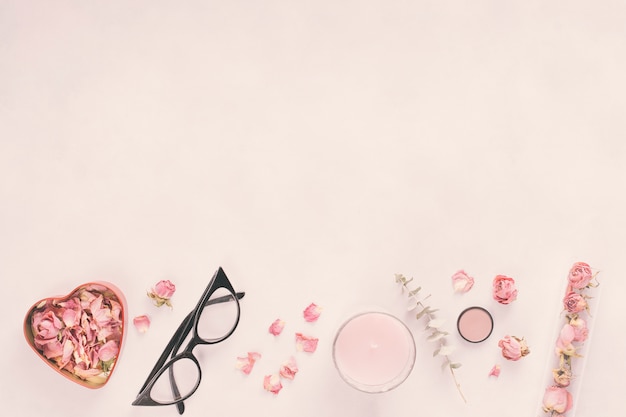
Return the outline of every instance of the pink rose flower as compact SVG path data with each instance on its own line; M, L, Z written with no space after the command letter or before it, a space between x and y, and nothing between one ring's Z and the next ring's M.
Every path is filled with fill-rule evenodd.
M555 351L558 356L563 355L567 356L571 356L575 355L575 348L572 343L576 336L574 328L569 324L565 324L562 328L557 339Z
M587 287L593 277L591 269L589 265L585 263L581 262L576 262L572 267L569 272L568 277L569 282L573 288L580 289Z
M269 328L269 332L275 336L278 336L282 331L284 329L285 323L284 321L280 319L276 319L270 326Z
M172 308L172 305L170 299L173 295L176 289L175 285L169 280L160 280L148 293L149 297L154 300L156 306L159 307L165 304Z
M261 354L257 352L248 352L246 357L237 357L236 368L242 371L246 375L250 374L253 368L256 361L261 358Z
M264 377L263 384L264 389L274 394L278 394L283 387L278 374L273 374L271 375L267 375Z
M489 373L488 376L493 376L497 378L500 374L501 369L500 365L497 364L493 366L493 367Z
M304 317L305 321L310 322L316 322L319 317L321 313L322 309L314 303L311 303L303 312Z
M459 270L451 277L453 286L455 292L465 293L469 291L473 287L474 283L474 278L470 276L463 270Z
M492 294L494 299L501 304L508 304L516 300L518 292L515 286L515 281L513 278L502 275L497 275L493 281L493 290Z
M318 339L316 338L304 335L301 333L296 333L296 349L299 351L309 352L310 353L315 352L318 343Z
M587 303L584 297L580 294L572 291L567 294L563 300L565 310L569 313L576 313L580 312L584 310L588 307Z
M570 385L571 379L572 376L570 371L566 369L561 368L559 369L553 369L553 379L556 384L561 387L566 387Z
M587 339L588 335L588 329L585 320L581 318L576 316L577 317L572 318L569 323L572 327L574 331L574 337L573 341L579 342L583 342Z
M281 365L279 372L280 376L284 378L292 380L295 378L295 374L297 373L299 369L298 369L296 361L294 357L292 357L294 356L290 357L288 361Z
M506 335L505 337L498 342L498 346L502 349L502 355L506 360L516 361L529 354L530 351L526 343L523 338L519 338L515 336Z
M571 394L565 388L556 386L552 386L547 388L544 394L543 401L543 408L545 412L558 413L564 413L568 411L572 408L573 403Z
M133 323L137 330L141 333L146 333L148 330L151 324L150 319L147 315L141 315L139 316L138 316L133 319Z
M51 309L47 309L45 310L36 312L32 318L32 326L34 337L34 342L37 347L41 349L47 344L56 340L61 331L63 324L61 320L57 317Z

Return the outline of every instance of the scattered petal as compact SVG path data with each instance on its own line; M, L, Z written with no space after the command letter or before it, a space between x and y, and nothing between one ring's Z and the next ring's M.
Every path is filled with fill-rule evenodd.
M495 364L489 373L488 376L493 376L497 378L500 374L501 367L499 364Z
M284 321L280 319L276 319L271 325L269 328L269 332L275 336L278 336L282 331L284 329L285 323Z
M133 319L133 323L137 330L141 333L146 333L150 326L150 320L148 316L146 315L141 315L139 316L138 316Z
M470 276L463 270L459 270L451 277L453 286L455 292L465 293L469 291L473 287L474 283L474 278Z
M304 317L305 321L309 322L313 322L317 321L317 320L321 314L322 308L315 304L316 303L311 303L303 312Z
M318 341L320 339L309 336L304 335L301 333L296 333L296 347L298 351L302 351L311 353L315 351L317 347Z
M257 352L248 352L247 357L237 357L236 368L240 370L245 374L248 375L252 370L256 361L261 358L261 354Z
M274 394L278 394L283 387L278 374L273 374L271 375L267 375L264 377L263 384L264 389Z
M293 380L295 376L299 369L298 369L296 361L294 357L293 356L289 358L289 360L281 365L279 373L281 377L288 379Z

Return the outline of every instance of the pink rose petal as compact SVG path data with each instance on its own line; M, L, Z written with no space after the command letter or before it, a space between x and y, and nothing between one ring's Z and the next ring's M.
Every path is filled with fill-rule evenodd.
M320 315L322 310L319 306L314 303L311 303L303 312L304 317L305 321L310 322L316 322Z
M495 364L489 373L489 376L493 376L497 378L500 374L501 367L499 366L501 365Z
M465 293L469 291L473 287L474 283L474 278L470 276L463 270L458 270L451 278L453 286L455 292Z
M141 333L146 333L150 326L150 320L148 316L146 315L141 315L139 316L138 316L133 319L133 323L137 330Z
M317 347L318 341L320 339L309 336L304 335L301 333L296 333L296 347L298 351L302 351L311 353L315 351Z
M252 370L256 361L261 358L261 354L257 352L248 352L247 356L243 357L237 357L236 368L242 371L244 374L249 375Z
M267 375L264 377L263 384L264 389L274 394L278 394L283 387L278 374L273 374L271 375Z
M269 328L269 332L275 336L279 335L282 331L284 329L285 323L284 321L280 319L276 319L271 325Z
M279 372L280 376L286 379L288 379L293 380L295 376L299 369L298 369L296 361L294 357L290 357L288 361L281 365Z
M111 340L107 342L101 346L98 352L99 359L105 362L109 361L117 356L119 352L119 347L116 341Z

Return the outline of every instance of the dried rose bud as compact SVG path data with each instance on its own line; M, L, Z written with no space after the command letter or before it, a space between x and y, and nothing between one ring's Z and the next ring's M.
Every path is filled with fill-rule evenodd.
M176 287L171 281L167 280L161 280L147 293L148 297L154 300L156 306L159 307L165 304L170 307L172 306L170 299L176 291Z
M498 342L498 346L502 349L502 355L506 360L516 361L529 354L530 351L524 339L513 336L506 335L505 337Z
M513 278L502 275L498 275L494 278L493 283L492 296L498 303L503 304L509 304L516 300L518 292L515 286L515 281Z

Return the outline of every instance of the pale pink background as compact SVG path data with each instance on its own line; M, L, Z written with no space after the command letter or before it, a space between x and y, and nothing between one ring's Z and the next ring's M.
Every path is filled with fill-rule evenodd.
M626 144L626 5L617 1L337 1L0 1L0 264L3 371L0 377L3 415L62 416L88 408L91 416L174 416L174 408L137 408L130 405L149 370L182 317L191 309L214 270L221 264L238 290L246 290L240 327L224 345L197 349L206 377L188 406L186 415L395 417L422 416L533 416L541 393L565 276L572 262L582 260L600 270L603 289L576 414L580 417L604 416L623 409L622 380L626 372L623 295L624 289ZM149 333L141 336L130 326L119 368L105 389L89 391L62 380L36 358L23 339L21 325L26 309L35 301L96 279L109 279L125 291L131 316L148 313L154 319ZM365 304L375 304L407 320L415 334L418 364L403 386L383 396L369 396L350 389L336 375L329 352L333 333L343 316ZM453 331L456 315L468 305L481 304L492 311L496 323L492 337L481 345L467 345L454 332L460 382L470 403L462 404L448 375L441 373L418 323L408 315L393 278L397 271L418 279ZM294 350L294 331L303 331L321 338L316 354L297 354L301 371L276 398L261 389L262 376L275 370ZM520 363L504 363L499 357L497 339L507 333L526 337L533 352ZM516 277L520 299L507 307L490 300L490 281L496 273ZM151 284L167 277L178 285L173 310L152 308L144 292ZM477 279L475 287L466 295L453 294L449 276L462 267ZM264 355L247 378L234 370L235 357L252 349ZM325 308L318 323L305 324L300 313L312 300ZM266 329L279 316L287 322L284 335L275 340ZM496 362L503 364L499 380L486 378Z

